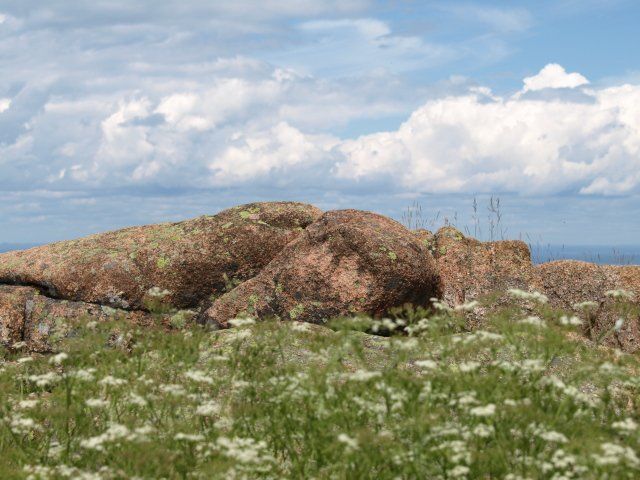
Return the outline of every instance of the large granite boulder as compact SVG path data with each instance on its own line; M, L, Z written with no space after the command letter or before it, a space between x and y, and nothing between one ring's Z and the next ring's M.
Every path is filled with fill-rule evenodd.
M559 260L535 266L535 279L531 286L545 293L554 307L573 312L584 321L584 327L586 335L595 340L606 334L602 341L607 344L631 352L640 350L640 266L620 266L602 265L572 260ZM617 290L623 290L632 294L632 298L628 299L620 297L623 292L613 293ZM613 328L620 317L624 317L624 322L619 330ZM583 302L595 302L594 306L585 306Z
M259 274L218 299L200 318L205 323L226 328L229 320L239 316L276 317L281 319L320 323L331 317L361 313L377 316L383 315L391 308L408 303L427 306L431 297L438 296L439 282L435 264L425 245L411 232L395 221L373 213L354 210L329 211L306 229L302 235L279 253Z
M204 216L187 221L128 228L83 238L0 255L0 284L34 286L53 298L81 301L128 309L145 309L147 291L154 287L169 291L164 300L175 308L194 308L212 295L220 295L233 286L254 276L321 214L320 210L310 205L290 202L244 204L212 216Z

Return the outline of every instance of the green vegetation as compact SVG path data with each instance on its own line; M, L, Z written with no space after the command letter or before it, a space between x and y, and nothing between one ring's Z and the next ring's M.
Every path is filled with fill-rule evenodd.
M0 479L186 478L449 479L476 478L516 479L635 478L639 477L640 365L637 357L594 345L575 333L581 319L552 310L542 297L515 292L514 304L492 315L482 330L465 331L464 315L472 315L477 302L451 309L436 302L434 312L406 309L395 318L378 321L362 318L335 320L329 328L290 322L235 320L235 329L211 332L180 317L170 333L161 327L140 329L116 319L102 323L85 321L68 327L75 334L59 341L56 356L29 355L18 350L3 352L0 374ZM363 332L385 333L385 338Z

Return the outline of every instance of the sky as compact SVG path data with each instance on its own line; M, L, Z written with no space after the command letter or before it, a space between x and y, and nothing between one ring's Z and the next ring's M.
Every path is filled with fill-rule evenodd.
M376 211L398 219L417 201L428 225L446 218L462 227L473 224L473 198L477 198L482 237L489 235L488 198L501 197L503 235L545 244L600 245L640 245L640 29L640 3L633 0L474 1L360 0L235 0L231 2L196 0L91 0L1 0L0 13L0 243L42 243L132 225L185 219L251 201L292 200L312 203L324 209L356 208Z

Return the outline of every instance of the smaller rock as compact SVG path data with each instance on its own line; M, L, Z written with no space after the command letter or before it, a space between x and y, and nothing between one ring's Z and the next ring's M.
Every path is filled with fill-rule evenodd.
M32 287L21 287L0 285L0 344L10 348L17 343L24 342L27 350L44 353L51 351L56 339L61 339L73 333L73 323L80 321L104 321L115 318L121 318L127 321L141 325L150 325L154 323L154 317L150 314L139 311L126 311L80 302L72 302L48 298Z
M434 254L442 284L443 299L452 306L479 299L490 294L502 294L511 288L527 289L533 278L533 267L528 246L523 241L505 241L483 242L465 236L458 230L450 226L439 229L435 236Z
M545 293L554 307L573 312L583 320L584 333L594 341L606 333L602 341L608 345L629 352L640 351L640 266L620 266L602 265L572 260L560 260L535 266L535 276L534 287ZM630 292L635 296L631 303L632 307L625 315L625 321L619 331L613 329L616 322L621 316L620 303L606 293L618 289ZM596 306L592 309L575 307L584 302L595 302Z

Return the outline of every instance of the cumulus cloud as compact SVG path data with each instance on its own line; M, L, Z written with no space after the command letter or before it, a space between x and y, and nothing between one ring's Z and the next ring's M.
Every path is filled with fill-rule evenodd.
M537 91L547 89L574 88L589 84L589 81L582 75L576 72L568 73L560 64L552 63L545 66L538 74L524 79L524 83L523 92L532 91Z
M615 195L635 193L640 189L640 86L625 85L582 92L592 100L587 102L558 98L548 100L530 99L518 96L500 98L477 89L466 95L452 96L430 101L417 110L395 132L384 132L346 141L339 148L345 157L335 165L334 173L339 177L363 182L380 176L393 177L398 187L420 192L485 192L496 191L535 194L573 193ZM533 83L533 88L578 87L587 80L579 74L568 74L569 79L552 76L554 80L549 83L549 71L565 70L547 66L536 76L525 79L525 85L532 85L531 78L544 79Z
M368 96L351 95L355 89L340 90L316 79L260 64L238 77L238 60L229 62L209 84L179 83L173 91L138 93L127 98L98 96L92 99L52 100L14 142L0 146L6 168L17 168L11 181L51 188L104 188L110 185L155 186L165 188L242 188L273 182L274 187L322 181L344 191L382 188L393 192L436 193L509 192L527 194L629 195L640 192L640 86L630 85L584 89L586 79L577 73L558 75L552 72L565 72L561 66L547 65L537 75L524 79L524 89L560 88L562 94L547 98L524 95L498 96L486 87L471 87L465 92L435 97L416 109L397 130L383 131L355 138L340 138L328 128L339 121L393 110L386 102L368 104ZM18 165L47 151L49 162L37 175L22 172ZM579 90L580 99L566 91Z

